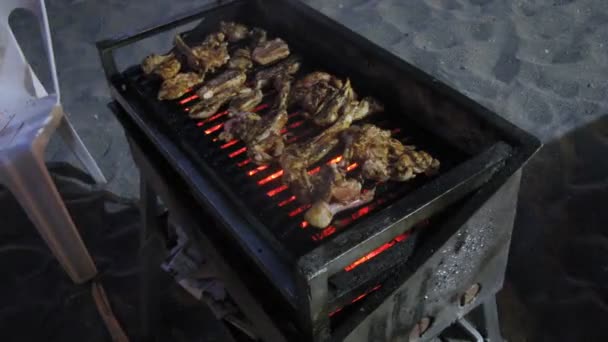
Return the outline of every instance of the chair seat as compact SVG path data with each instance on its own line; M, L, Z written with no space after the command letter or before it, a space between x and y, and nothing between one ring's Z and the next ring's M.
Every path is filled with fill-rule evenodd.
M55 96L51 95L46 97L29 100L18 108L14 109L1 109L0 116L0 158L3 159L14 150L20 148L26 148L35 142L46 143L59 124L64 114L61 106L57 104Z

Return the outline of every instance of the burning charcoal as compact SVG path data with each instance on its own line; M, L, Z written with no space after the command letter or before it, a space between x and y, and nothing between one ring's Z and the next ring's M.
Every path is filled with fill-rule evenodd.
M158 96L158 100L171 100L176 99L182 96L192 87L203 82L203 77L196 73L191 72L189 73L180 73L173 77L174 78L167 79L163 82L159 91Z
M249 29L244 25L233 22L223 22L223 20L220 24L220 31L226 36L228 41L232 43L237 42L246 38L249 33Z
M252 59L257 63L263 65L267 65L277 61L285 58L290 55L290 51L288 46L281 38L277 38L271 41L267 41L256 47L253 51L252 55Z
M181 68L181 64L173 53L170 53L166 55L161 55L153 54L145 58L142 64L142 68L145 74L155 74L159 75L162 79L168 79L174 77L179 72Z

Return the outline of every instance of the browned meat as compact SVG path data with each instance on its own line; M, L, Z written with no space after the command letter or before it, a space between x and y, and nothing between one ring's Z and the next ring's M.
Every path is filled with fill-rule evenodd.
M193 47L188 46L181 37L180 35L177 35L175 39L175 46L186 58L190 67L202 74L214 71L228 62L229 56L224 33L219 32L208 35L200 45Z
M342 87L342 81L327 73L318 71L306 75L295 83L290 99L291 104L299 104L304 111L304 116L311 117L311 113L315 113L320 105L329 94L333 94L338 91L338 89ZM338 85L335 81L339 81Z
M261 70L255 74L255 82L256 88L261 89L266 88L276 78L280 76L288 75L289 76L293 75L299 71L301 65L300 60L298 57L293 56L271 67Z
M300 202L307 203L316 202L315 180L309 176L307 171L312 165L318 162L332 150L340 144L340 133L349 128L352 122L352 115L348 113L342 116L331 126L326 129L317 136L303 143L288 145L280 159L280 163L284 171L283 178L283 182L288 185Z
M257 89L247 88L242 88L238 93L232 100L230 103L230 110L236 112L251 111L262 102L263 98L263 94L261 90Z
M142 64L142 68L145 74L155 74L159 75L162 79L168 79L173 77L178 74L181 68L181 64L173 52L165 55L161 55L153 54L145 58Z
M344 111L344 108L353 100L354 94L349 80L347 80L340 90L327 95L317 108L317 110L311 114L314 123L320 126L327 126L333 124Z
M216 94L212 98L200 101L192 107L190 108L189 115L191 118L198 119L202 119L207 118L215 114L219 111L220 107L227 103L234 97L236 96L237 92L235 89L228 89Z
M192 87L203 82L203 76L192 72L187 73L180 73L173 77L174 78L167 79L163 82L160 88L158 95L158 100L171 100L176 99L182 96Z
M244 39L248 37L249 33L249 29L244 25L233 22L223 22L223 20L220 24L220 30L227 38L228 42L237 42Z
M250 35L251 42L250 45L251 49L254 49L267 41L267 32L261 28L255 27L251 30Z
M313 226L321 229L327 227L332 221L334 216L340 212L356 208L369 203L373 200L375 193L375 189L367 191L361 191L361 184L352 178L347 180L339 180L331 184L333 191L348 195L348 199L344 200L340 200L334 197L331 201L323 200L317 200L305 213L304 218Z
M391 131L383 130L371 124L360 126L354 126L344 132L343 137L346 146L343 156L344 166L354 162L360 165L362 176L367 179L381 182L390 180L397 181L406 181L421 173L433 173L439 168L440 162L424 151L418 151L412 146L406 146L399 141L391 137Z
M198 96L204 101L210 99L219 93L229 90L233 90L235 94L244 84L246 80L246 74L239 70L228 70L219 75L205 83L197 92Z
M285 58L290 55L290 51L288 46L281 38L277 38L271 41L267 41L257 46L253 51L252 55L252 59L257 63L263 65L267 65L277 61Z
M237 49L233 54L230 59L228 63L228 68L233 69L242 70L244 71L250 69L253 65L251 58L251 53L249 49Z
M263 118L256 114L247 111L241 112L231 113L232 117L224 126L224 131L220 135L220 139L228 141L238 137L247 145L247 151L250 158L257 164L266 164L273 161L283 153L284 143L281 132L288 120L287 105L287 98L290 92L291 81L287 75L275 82L278 92L277 100L270 113Z

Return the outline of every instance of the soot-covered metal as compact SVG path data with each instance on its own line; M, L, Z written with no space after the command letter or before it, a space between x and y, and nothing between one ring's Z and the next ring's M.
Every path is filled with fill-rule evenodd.
M98 46L112 94L117 103L114 107L133 144L149 146L135 149L139 167L160 168L153 162L145 162L146 156L163 159L172 179L163 179L162 172L150 177L142 170L143 183L184 184L178 198L192 197L191 206L199 207L214 224L202 223L197 234L218 238L224 248L240 258L236 263L251 265L256 271L236 273L234 278L248 285L239 289L250 293L270 321L283 323L275 332L283 336L302 336L315 341L373 336L375 340L390 339L410 330L423 317L433 317L426 336L431 336L469 310L472 306L458 307L457 293L476 281L481 284L480 296L492 296L501 286L510 234L518 183L516 173L539 146L539 142L489 111L365 39L296 0L230 1L203 8L199 12L127 37L103 41ZM327 228L320 230L308 226L301 216L306 207L293 200L294 196L280 181L282 171L276 166L257 166L248 160L244 146L240 141L220 142L217 137L228 115L222 110L205 120L191 120L186 111L197 99L192 92L173 102L156 100L158 85L142 76L137 51L129 53L135 57L119 69L116 56L118 51L131 49L149 38L191 23L198 23L195 28L181 33L188 42L197 42L219 25L220 21L236 21L268 30L269 35L282 37L302 59L305 70L321 69L351 79L361 94L372 95L386 104L385 113L371 121L395 132L396 136L430 151L442 162L441 172L433 177L419 177L415 182L382 185L373 203L341 215ZM291 139L306 139L315 131L294 109L287 127ZM333 153L322 163L336 163L341 155ZM263 114L266 104L255 109ZM487 263L497 263L490 271ZM258 279L247 279L247 272Z

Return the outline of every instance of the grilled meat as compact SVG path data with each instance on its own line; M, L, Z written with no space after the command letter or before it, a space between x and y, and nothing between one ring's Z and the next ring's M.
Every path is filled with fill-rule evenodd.
M303 143L288 145L280 159L280 163L283 169L283 182L289 186L299 200L305 203L310 203L316 201L314 181L310 176L307 171L312 165L318 162L323 158L340 143L340 133L349 128L353 118L351 113L345 113L331 126L315 137Z
M300 105L304 111L304 116L311 117L310 113L314 113L327 96L331 93L335 93L338 89L342 87L342 81L327 73L318 71L306 75L295 83L290 99L291 103Z
M178 34L175 38L175 46L186 58L190 67L202 74L215 71L218 68L226 64L230 58L228 53L227 44L224 33L219 32L208 35L200 45L190 48Z
M219 75L205 83L197 92L197 93L202 100L206 100L210 99L219 93L232 89L236 93L244 84L246 80L246 74L239 70L228 70Z
M293 75L299 71L301 65L300 60L298 57L293 56L271 67L261 70L255 74L255 84L256 88L263 89L270 85L273 80L278 77L285 75Z
M257 89L247 88L242 88L238 93L230 102L230 110L236 112L250 111L260 104L263 99L263 94L261 90Z
M234 69L241 70L245 71L253 67L253 63L251 57L251 53L249 49L237 49L233 54L230 59L228 63L228 69Z
M192 87L203 82L203 76L193 72L187 73L179 73L173 77L164 81L161 86L158 95L158 100L171 100L176 99L182 96Z
M424 151L418 151L412 146L403 145L400 141L391 137L391 132L370 124L360 126L354 126L344 132L343 137L346 146L343 155L343 166L355 162L361 166L361 174L363 178L381 182L390 180L397 181L406 181L421 173L431 174L439 168L440 162Z
M244 39L248 37L249 33L249 29L244 25L238 23L232 22L226 22L222 21L220 24L220 30L226 37L228 41L232 43L237 42Z
M281 132L288 120L287 105L287 99L290 92L291 80L287 75L275 81L275 85L279 93L275 104L269 114L262 118L257 114L245 111L230 113L233 117L224 126L224 131L220 135L220 139L227 141L231 140L237 137L244 141L247 146L248 155L256 164L266 164L274 160L283 153L284 143Z
M202 119L207 118L217 113L221 106L225 104L238 94L235 89L227 89L223 91L216 94L212 98L203 100L199 102L189 109L189 117L196 119Z
M174 53L170 53L165 55L161 55L153 54L145 58L142 64L142 68L145 74L155 74L159 75L162 79L168 79L173 77L178 74L181 68L181 63L176 57Z
M318 107L316 111L311 114L314 123L320 126L325 126L333 124L343 112L346 105L353 101L354 94L349 80L348 79L339 91L331 92L334 94L328 94Z
M256 27L254 27L249 34L251 41L250 45L251 49L254 49L267 41L267 32L264 30L260 28Z
M334 216L340 212L356 208L369 203L372 201L375 195L375 189L367 191L360 191L360 183L355 180L351 179L350 180L340 181L332 184L332 188L344 194L348 194L349 200L342 201L336 200L332 201L320 200L314 202L304 215L305 220L309 222L313 226L321 229L327 227L332 221Z
M264 42L253 49L252 58L256 63L263 65L267 65L277 61L285 58L290 55L290 51L288 45L281 38L276 38L276 39Z

